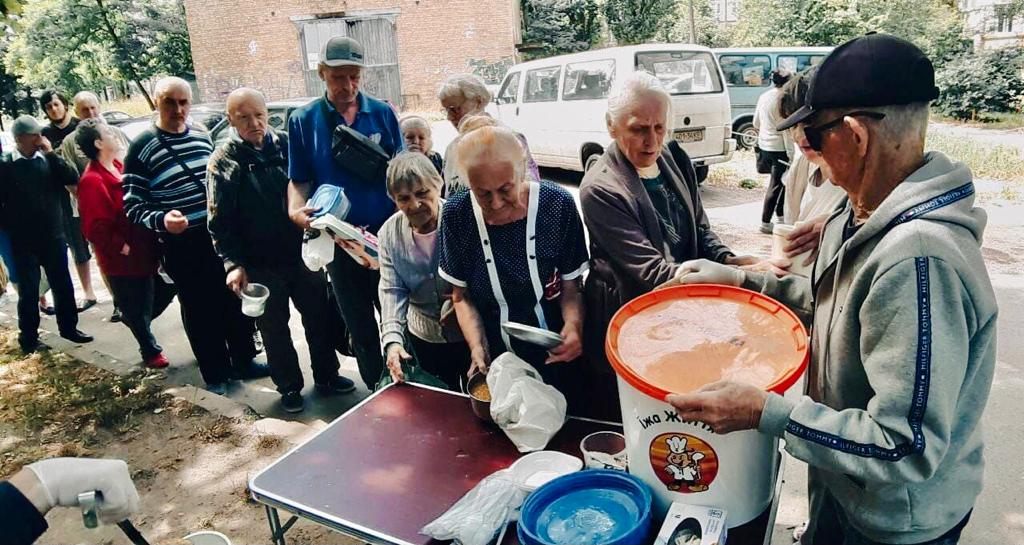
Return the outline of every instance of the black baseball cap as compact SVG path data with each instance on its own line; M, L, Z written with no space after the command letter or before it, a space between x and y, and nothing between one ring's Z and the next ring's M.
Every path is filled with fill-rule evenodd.
M328 40L321 53L320 63L324 65L332 67L345 66L364 66L364 54L363 47L357 40L347 37L337 36Z
M821 62L810 82L804 105L777 126L777 130L785 130L810 119L823 109L842 107L876 107L932 101L938 97L933 65L924 52L910 42L891 35L873 33L851 40L839 46Z

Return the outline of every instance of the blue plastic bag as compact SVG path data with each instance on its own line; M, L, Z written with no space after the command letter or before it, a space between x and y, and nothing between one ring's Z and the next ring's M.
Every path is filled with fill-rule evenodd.
M345 193L343 188L337 186L326 184L319 185L314 193L307 202L307 206L319 209L310 216L313 218L318 218L323 216L329 214L341 220L345 219L351 207L351 204Z

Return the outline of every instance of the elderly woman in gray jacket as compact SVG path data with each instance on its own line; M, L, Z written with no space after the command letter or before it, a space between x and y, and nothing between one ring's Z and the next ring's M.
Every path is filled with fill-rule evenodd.
M758 262L756 258L735 256L713 231L702 206L693 166L685 152L675 143L664 145L672 129L671 97L654 76L638 71L626 78L610 97L606 118L609 132L614 141L585 176L580 187L580 197L584 219L590 234L592 265L585 289L588 318L586 324L584 351L590 360L593 385L601 390L592 399L600 401L589 412L597 418L619 418L614 374L603 355L605 331L613 314L628 301L672 279L681 263L690 259L703 258L734 265L746 265Z
M462 337L450 303L450 286L437 276L439 253L437 247L439 230L442 180L429 158L419 152L404 152L393 158L387 170L387 191L399 210L381 226L378 236L381 280L379 286L382 321L382 341L388 369L394 381L404 381L402 363L415 357L420 367L444 381L453 390L460 390L461 378L470 368L470 352Z

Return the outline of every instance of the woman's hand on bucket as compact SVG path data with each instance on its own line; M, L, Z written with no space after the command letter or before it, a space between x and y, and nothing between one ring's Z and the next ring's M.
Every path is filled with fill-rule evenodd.
M477 373L482 373L486 374L490 363L490 359L486 349L481 347L471 349L471 364L466 377L471 377Z
M681 420L701 422L709 426L714 433L721 434L757 428L768 396L764 390L748 384L728 381L719 381L706 386L691 394L669 394L664 400L675 407Z

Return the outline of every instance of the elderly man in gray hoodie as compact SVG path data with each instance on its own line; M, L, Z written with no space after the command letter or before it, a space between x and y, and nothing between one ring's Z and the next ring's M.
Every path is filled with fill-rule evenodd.
M790 399L743 384L722 381L693 394L667 396L683 419L704 422L718 433L751 428L785 439L787 452L809 464L810 520L803 544L956 544L982 488L983 448L980 420L989 395L995 365L997 305L980 250L987 215L974 205L974 187L969 169L937 152L924 152L929 102L938 96L931 63L917 47L891 36L872 34L844 43L820 64L803 107L782 123L781 129L801 124L811 147L820 151L849 199L827 221L811 278L747 272L704 260L683 263L674 283L725 283L762 292L784 302L813 326L805 397Z

